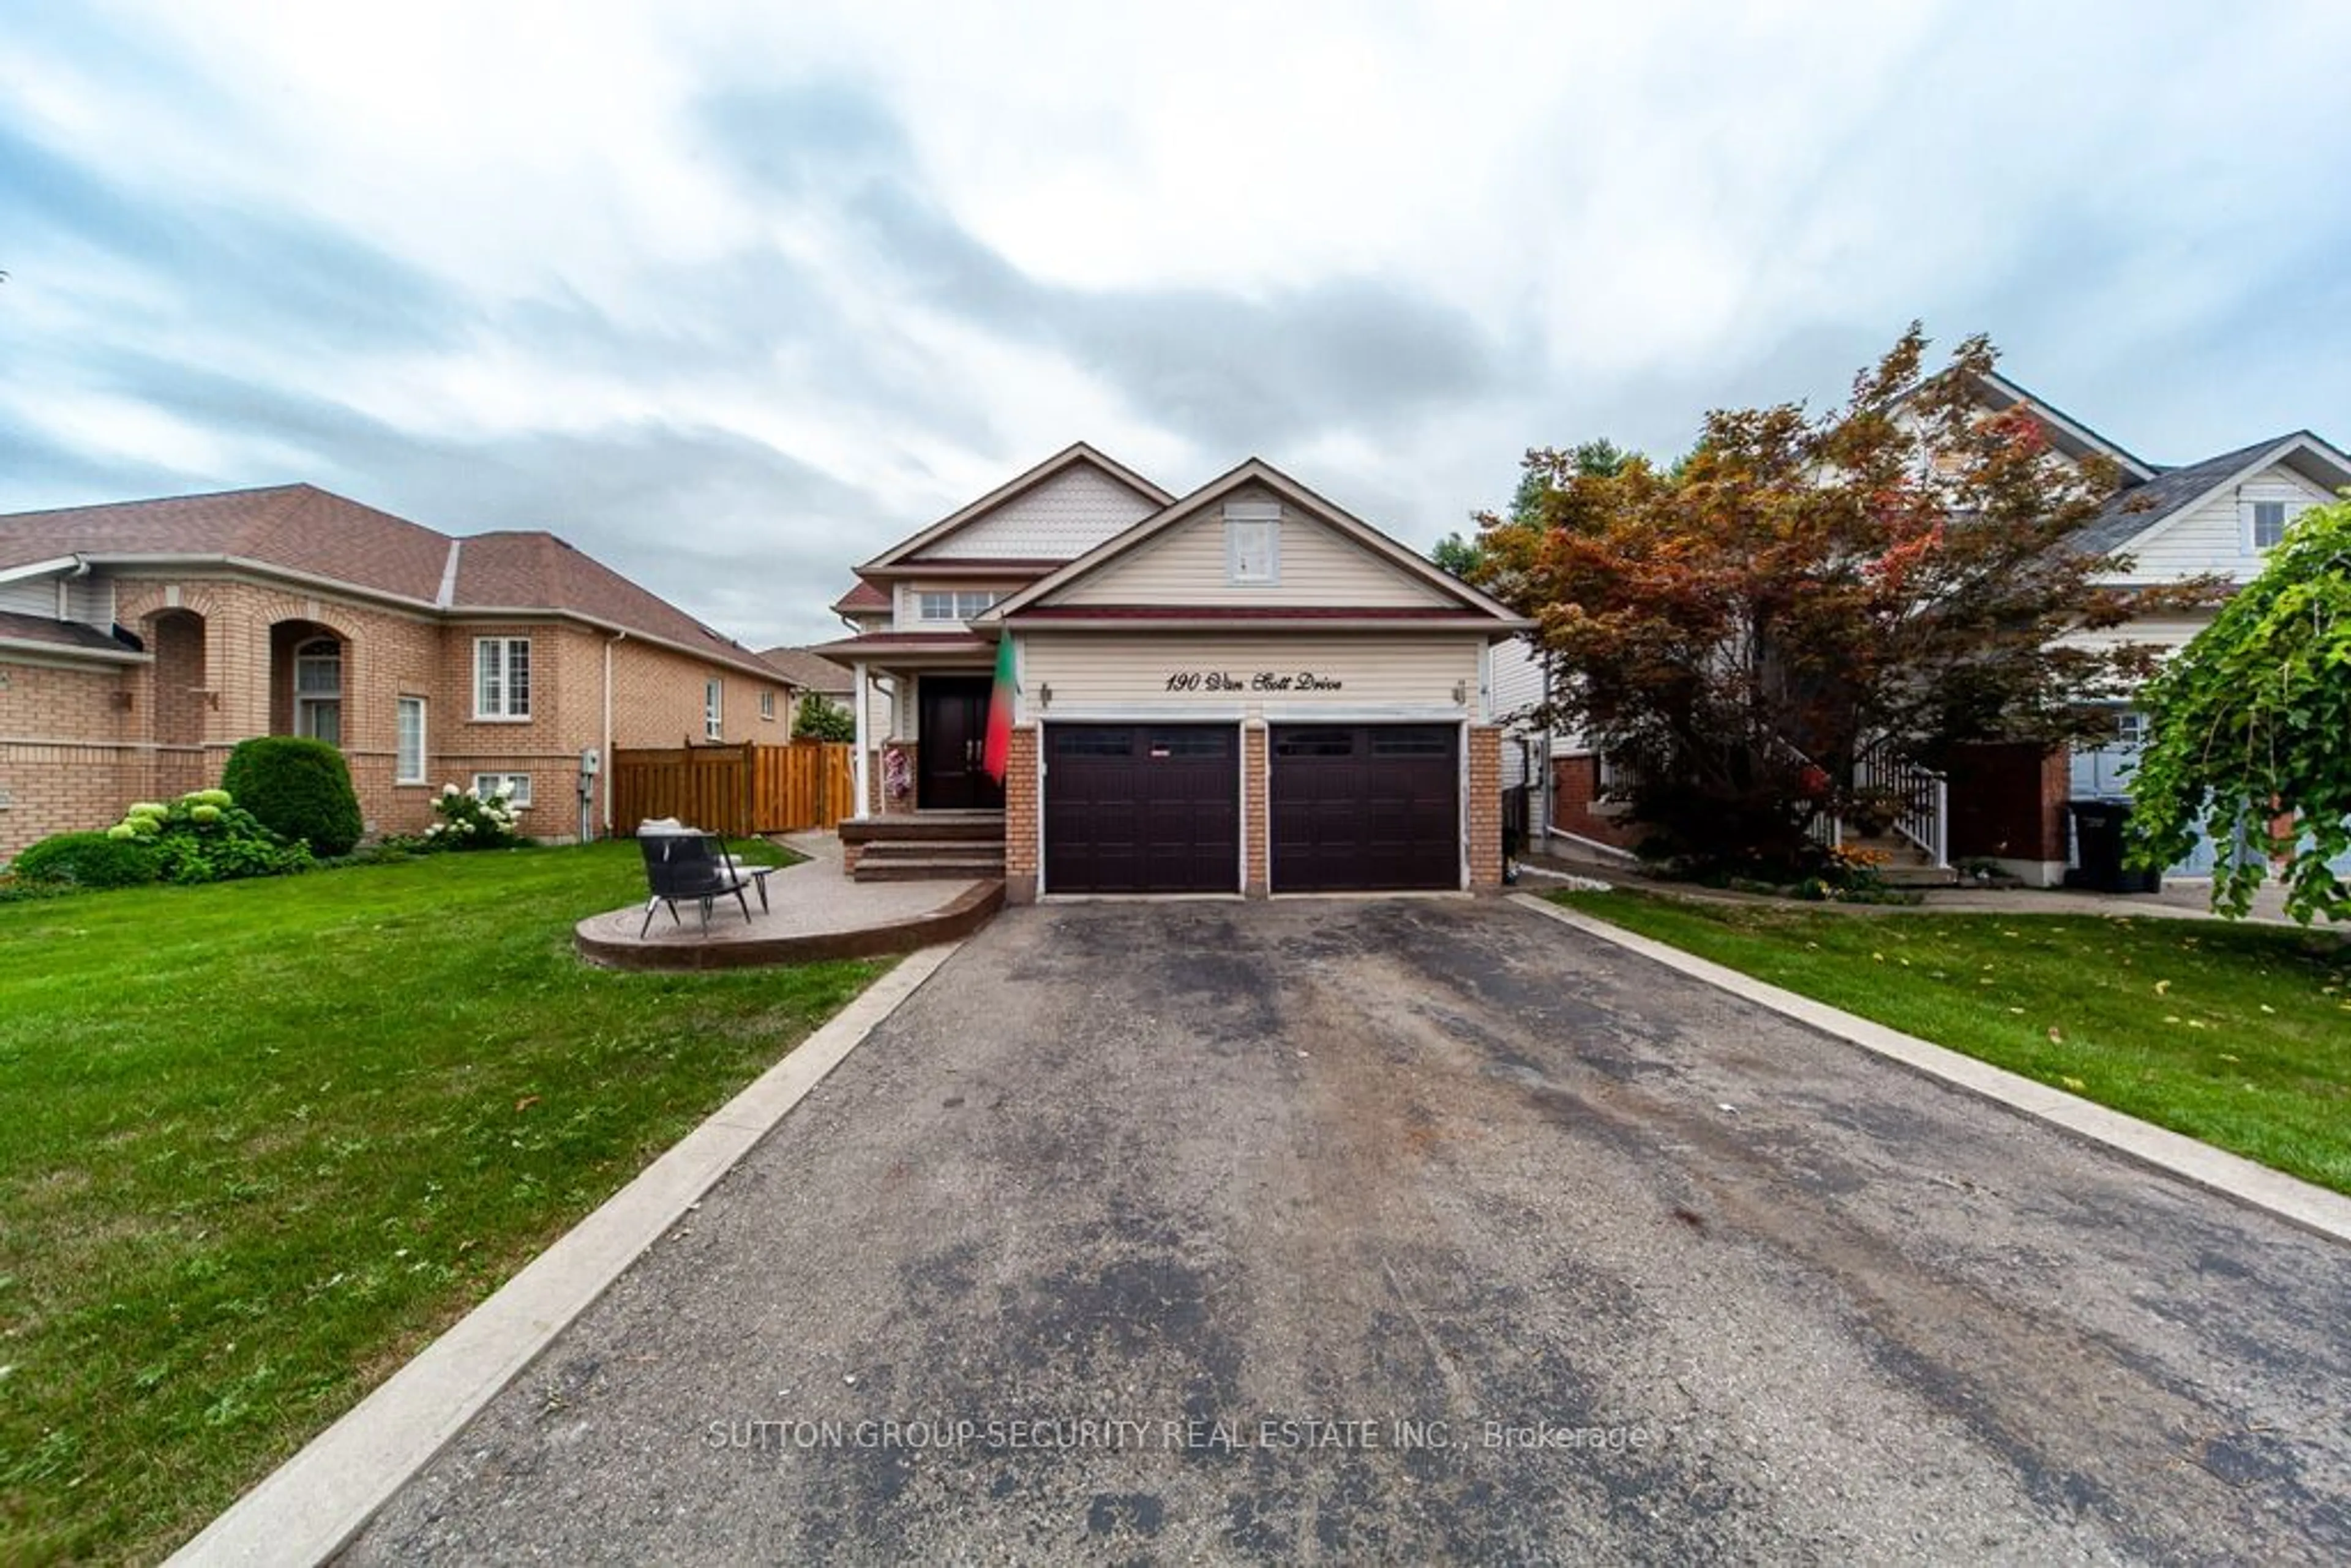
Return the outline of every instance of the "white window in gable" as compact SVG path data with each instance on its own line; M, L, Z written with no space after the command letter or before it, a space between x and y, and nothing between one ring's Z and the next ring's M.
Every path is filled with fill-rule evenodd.
M1228 583L1236 584L1269 584L1280 581L1280 508L1277 503L1235 503L1223 507Z
M2285 486L2247 486L2240 494L2239 506L2242 535L2242 548L2246 553L2260 553L2273 549L2282 542L2287 526L2309 503L2300 493Z
M763 689L758 694L759 716L764 721L773 721L776 716L775 692Z
M527 638L477 638L475 643L475 718L479 719L528 719L530 716L530 640Z
M927 622L967 622L990 609L1003 596L994 590L963 591L922 591L918 596L919 619Z

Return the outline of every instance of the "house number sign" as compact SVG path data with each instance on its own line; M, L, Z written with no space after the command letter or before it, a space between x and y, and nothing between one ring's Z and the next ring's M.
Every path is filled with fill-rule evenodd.
M1307 671L1290 674L1259 670L1247 677L1225 671L1174 671L1166 676L1165 690L1171 693L1303 692L1335 692L1343 689L1342 680Z

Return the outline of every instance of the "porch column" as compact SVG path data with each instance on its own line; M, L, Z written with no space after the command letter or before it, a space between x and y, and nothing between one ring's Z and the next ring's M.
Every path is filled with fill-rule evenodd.
M868 709L870 691L867 665L862 661L853 664L853 696L854 746L853 761L855 800L854 820L865 820L869 815L869 730Z

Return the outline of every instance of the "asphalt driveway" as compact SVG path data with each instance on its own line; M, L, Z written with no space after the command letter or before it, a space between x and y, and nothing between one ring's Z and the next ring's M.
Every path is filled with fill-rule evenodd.
M1009 912L968 945L398 1498L352 1548L351 1561L1607 1559L2340 1560L2351 1555L2351 1251L2141 1169L1507 904L1455 901L1058 905Z

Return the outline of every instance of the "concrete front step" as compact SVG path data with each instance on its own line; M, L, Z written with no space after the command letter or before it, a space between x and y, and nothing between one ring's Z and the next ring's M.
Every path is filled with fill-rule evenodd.
M1890 864L1878 868L1879 879L1889 887L1923 887L1957 885L1959 880L1958 871L1949 867L1938 867L1924 864Z
M963 860L995 858L1000 861L1005 844L1000 835L991 840L923 839L919 840L889 839L870 842L862 847L859 864L909 860L949 859Z
M924 812L842 821L836 829L842 844L869 846L906 841L1001 842L1006 832L1003 812Z
M942 856L875 860L869 856L862 859L852 875L859 883L939 880L969 881L1003 878L1005 864L1001 856L964 855L952 858Z

